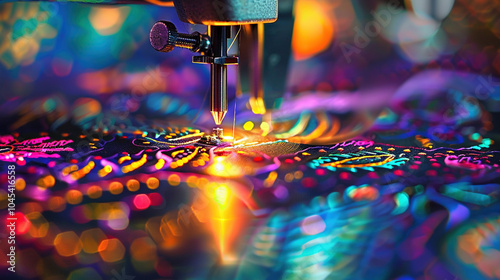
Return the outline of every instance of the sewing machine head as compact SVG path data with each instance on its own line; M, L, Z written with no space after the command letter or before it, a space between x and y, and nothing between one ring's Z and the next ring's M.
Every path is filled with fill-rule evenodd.
M263 24L275 22L278 17L278 0L253 1L231 0L174 0L173 2L180 20L194 24L203 24L208 26L208 34L201 34L197 32L190 34L178 33L174 25L167 21L159 21L151 27L150 38L152 47L158 51L170 52L176 47L185 48L202 55L193 57L193 63L206 63L211 65L211 96L210 109L216 125L220 126L227 112L227 66L242 62L239 69L240 87L251 94L250 102L253 112L263 114L266 110L266 104L263 97L264 90L262 81L263 73L263 43L264 35ZM240 43L240 56L228 56L228 39L233 38L233 42L237 40L238 34ZM284 91L287 63L281 69L284 73L275 81L282 84L277 87L278 95ZM291 41L291 33L293 22L286 16L289 32L283 32L286 39L279 44L284 44ZM287 46L276 50L280 51L285 50L285 55L289 56L290 43ZM293 5L284 5L287 13L291 15ZM273 105L275 97L271 96L268 107ZM278 29L284 27L277 25Z

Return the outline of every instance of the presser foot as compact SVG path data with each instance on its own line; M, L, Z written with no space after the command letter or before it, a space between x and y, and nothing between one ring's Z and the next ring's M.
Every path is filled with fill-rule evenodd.
M202 144L218 146L224 145L230 145L231 143L224 140L223 135L223 129L219 127L214 127L211 135L205 135L200 139L199 143Z

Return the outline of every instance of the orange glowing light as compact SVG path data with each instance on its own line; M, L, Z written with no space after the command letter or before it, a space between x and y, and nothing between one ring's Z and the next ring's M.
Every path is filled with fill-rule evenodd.
M102 259L106 262L115 262L120 260L123 259L125 252L125 248L121 241L115 238L110 238L112 239L106 239L102 241L98 247L98 251Z
M158 179L154 177L151 177L147 179L146 184L149 189L157 189L159 186L159 181Z
M95 185L93 186L92 186L87 190L87 194L90 198L95 199L96 199L102 196L102 190L99 186Z
M352 199L356 201L369 200L374 200L378 198L379 196L379 191L375 188L370 186L366 186L366 187L359 188L350 193L349 194L349 195Z
M66 194L66 199L69 204L77 204L81 203L83 198L82 199L82 194L80 191L76 190L69 190Z
M179 185L181 181L180 177L176 174L173 174L169 176L168 179L167 178L169 184L173 186L177 186Z
M198 180L196 176L189 176L186 181L187 185L192 188L197 187L197 184Z
M209 180L206 178L199 178L197 181L197 183L198 187L202 187L201 188L205 187L209 184Z
M89 15L89 19L92 26L98 34L103 35L111 35L116 33L121 28L124 21L127 17L130 10L130 7L123 6L125 7L113 7L109 8L97 7L93 7Z
M84 252L91 254L93 253L97 253L98 252L98 248L102 241L106 239L106 235L102 232L102 230L98 228L94 228L94 229L85 230L85 231L81 233L80 239L83 247Z
M242 175L244 171L243 169L240 165L234 164L228 160L228 157L220 156L216 157L215 156L214 163L210 166L208 167L207 171L209 174L221 177L237 177Z
M207 189L212 189L212 193L208 196L213 198L213 201L211 211L212 228L219 248L220 255L222 260L226 262L230 249L230 244L235 235L235 228L240 224L236 222L234 217L236 208L234 208L233 203L231 189L224 184Z
M265 180L264 182L264 186L266 187L270 187L274 185L274 183L278 176L277 172L273 171L272 171Z
M335 30L334 28L335 24L325 11L323 4L315 1L301 0L297 1L295 9L296 14L292 42L292 49L296 60L303 60L309 58L327 49L330 45L333 39Z
M171 1L152 0L146 0L146 2L148 2L158 6L171 7L173 7L173 2Z
M45 188L49 188L54 186L55 182L55 178L53 176L49 175L43 177L39 179L38 179L36 184L41 187Z
M57 235L54 241L54 246L59 255L67 257L75 255L81 252L82 246L81 242L79 238L74 231L68 231L64 232Z
M15 187L17 191L21 191L25 189L26 185L26 183L24 179L20 178L18 179L17 179L15 183Z
M126 185L128 190L132 192L139 190L140 186L140 184L138 180L134 179L131 179L127 181Z
M56 76L63 77L69 75L72 69L73 63L73 61L70 56L69 58L55 57L52 61L52 69L53 71Z
M115 195L122 193L123 189L123 185L119 182L111 182L109 186L109 192Z
M124 161L131 160L131 157L129 156L124 156L118 159L118 161L119 164L122 164Z
M71 173L71 177L75 180L78 180L86 176L95 166L95 162L91 161L86 165L82 169L74 171L75 172Z
M127 173L133 171L142 166L147 162L147 154L144 154L139 160L135 161L128 165L122 167L122 169L121 169L123 173Z

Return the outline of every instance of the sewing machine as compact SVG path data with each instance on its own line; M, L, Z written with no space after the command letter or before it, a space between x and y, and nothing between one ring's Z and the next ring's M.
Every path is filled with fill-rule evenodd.
M173 23L166 21L159 21L151 28L150 37L151 45L155 50L163 52L170 52L176 47L184 48L202 54L193 58L193 63L203 63L210 64L211 88L210 110L217 126L221 124L227 112L227 65L239 65L239 81L240 91L251 93L250 102L253 112L261 114L265 113L266 109L275 106L275 100L281 96L284 90L293 24L293 0L281 0L278 10L278 0L249 1L233 0L195 0L174 0L173 4L181 21L193 24L202 24L208 26L208 34L201 34L197 32L190 34L179 33ZM228 55L228 39L232 39L233 43L239 39L239 55ZM271 55L284 57L278 67L268 63ZM223 134L218 127L213 136L219 137ZM278 22L264 27L264 23L274 23L279 17L283 17ZM263 76L267 77L270 82L263 82Z

